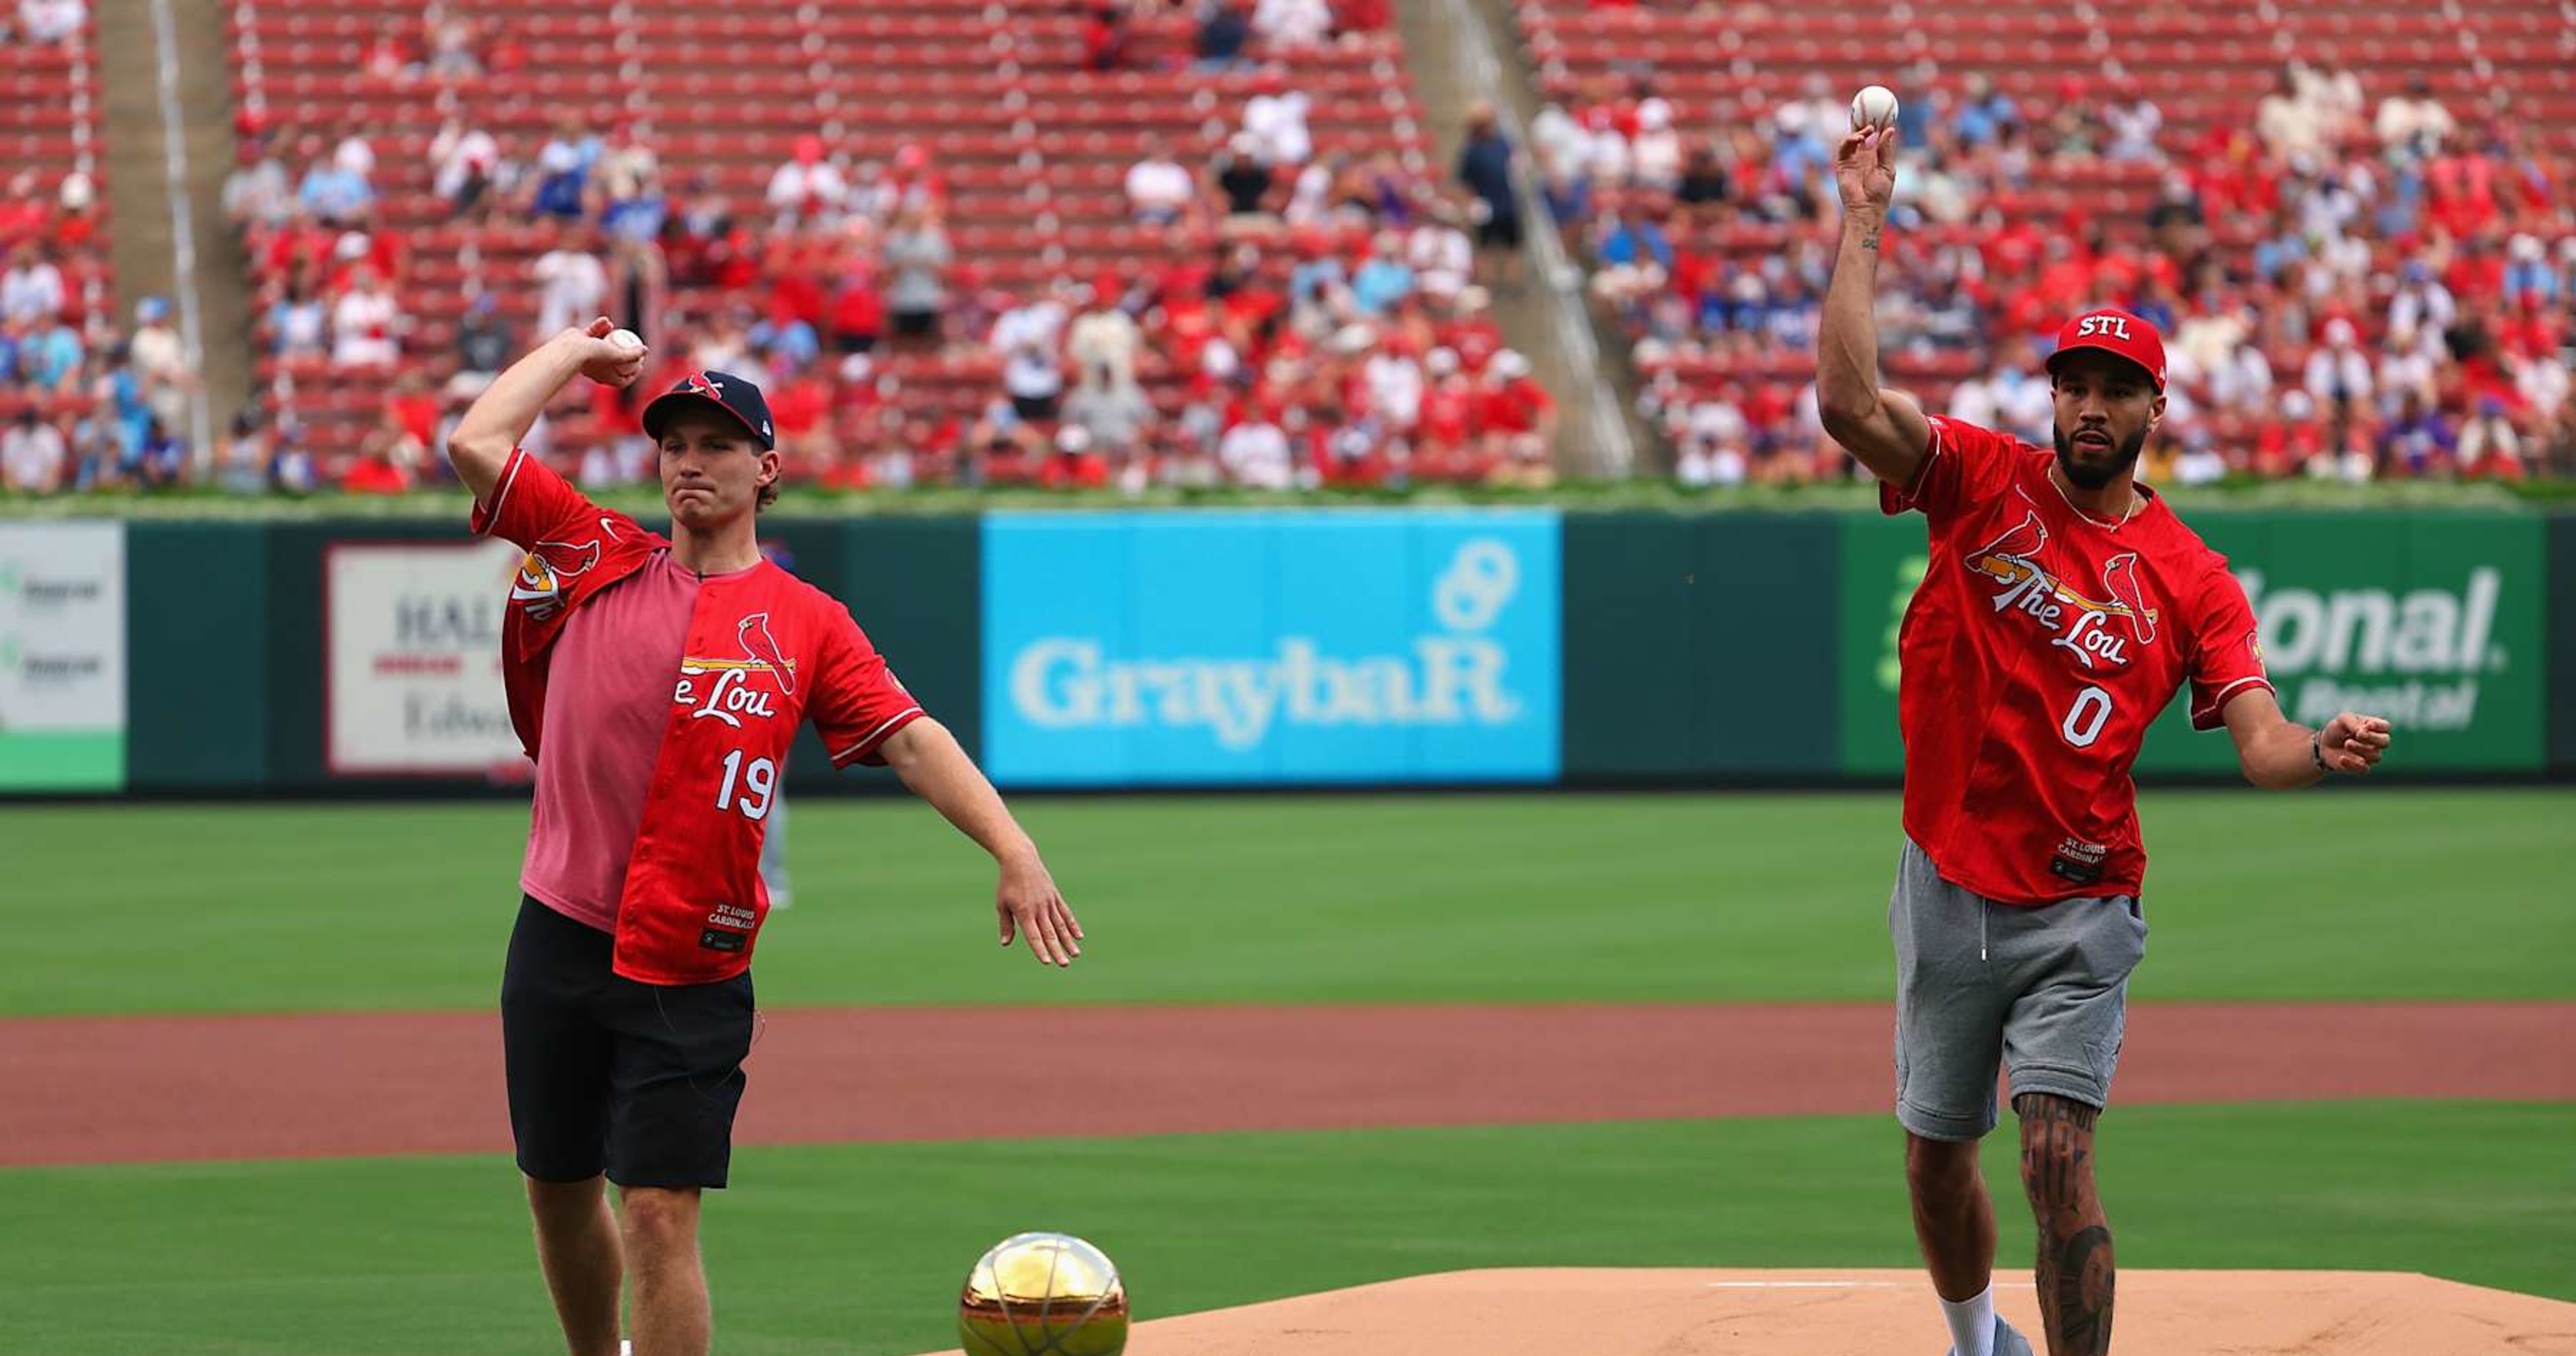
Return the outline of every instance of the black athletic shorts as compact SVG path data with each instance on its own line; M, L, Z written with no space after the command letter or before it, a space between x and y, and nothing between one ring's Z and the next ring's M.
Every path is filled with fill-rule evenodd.
M524 897L505 963L501 1002L509 1106L521 1172L538 1181L576 1183L602 1174L625 1187L722 1188L727 1182L733 1121L747 1082L741 1066L752 1043L756 1015L750 974L711 984L660 986L612 974L613 938Z

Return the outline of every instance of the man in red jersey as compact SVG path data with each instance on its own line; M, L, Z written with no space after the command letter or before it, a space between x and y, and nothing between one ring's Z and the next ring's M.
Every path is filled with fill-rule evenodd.
M641 375L646 351L612 341L608 319L565 330L503 372L449 437L448 457L475 498L472 526L525 548L503 615L503 671L513 723L537 769L532 824L501 993L508 1100L541 1263L572 1356L617 1356L620 1288L630 1276L636 1356L705 1356L712 1324L697 1240L701 1190L726 1186L732 1128L756 1021L749 964L770 907L758 863L792 734L811 718L835 766L882 763L997 859L1001 942L1024 932L1037 958L1062 967L1078 954L1081 931L1031 841L951 735L912 700L841 604L762 557L754 515L775 498L780 466L772 417L756 384L725 372L690 372L643 409L674 528L668 540L589 500L517 445L538 414L576 374L623 387ZM623 1211L612 1214L604 1183L618 1185Z
M1840 143L1836 169L1845 217L1818 341L1818 405L1824 429L1879 477L1884 510L1924 513L1932 559L1900 630L1900 719L1907 752L1902 856L1889 914L1898 963L1896 1076L1916 1234L1960 1356L2028 1356L2030 1344L1993 1314L1991 1278L1996 1229L1975 1146L1996 1123L1997 1064L2008 1066L2021 1130L2023 1183L2040 1230L2035 1278L2051 1356L2107 1351L2114 1299L2111 1237L2092 1177L2094 1123L2106 1102L2122 1038L2126 979L2144 953L2143 852L2129 773L2150 722L2186 683L2195 727L2229 729L2246 779L2267 789L2305 786L2330 773L2365 774L2389 744L2388 722L2345 712L2314 732L2284 719L2265 674L2254 616L2227 564L2133 477L2136 457L2165 408L2162 340L2141 318L2107 309L2067 321L2049 363L2055 406L2055 453L1922 411L1905 395L1880 389L1873 303L1879 248L1894 180L1895 133L1864 128Z

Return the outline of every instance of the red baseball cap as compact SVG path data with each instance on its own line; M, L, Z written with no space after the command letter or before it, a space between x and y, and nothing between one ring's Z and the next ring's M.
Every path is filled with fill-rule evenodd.
M2070 319L2059 332L2056 347L2044 364L2053 376L2059 359L2071 352L2081 350L2100 350L2126 359L2144 369L2158 392L2166 386L2167 364L2161 336L2152 324L2133 314L2114 308L2102 308Z

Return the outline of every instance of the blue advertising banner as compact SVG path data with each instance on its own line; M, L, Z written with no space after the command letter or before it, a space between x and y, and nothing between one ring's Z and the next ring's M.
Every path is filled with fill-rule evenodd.
M1549 782L1558 774L1560 747L1560 519L1554 510L991 513L982 531L984 766L997 781L1022 786L1421 782Z

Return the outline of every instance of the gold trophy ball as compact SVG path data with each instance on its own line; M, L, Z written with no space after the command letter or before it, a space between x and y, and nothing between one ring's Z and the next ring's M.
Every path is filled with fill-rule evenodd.
M965 1356L1122 1356L1130 1323L1128 1298L1116 1265L1100 1250L1084 1240L1063 1233L1033 1232L1015 1235L994 1246L977 1261L966 1279L959 1305L959 1333Z

